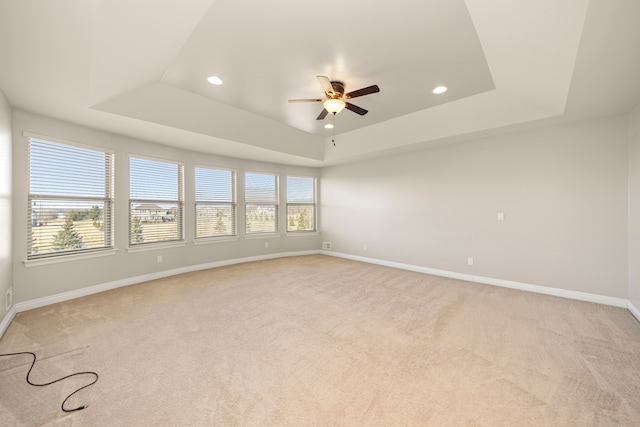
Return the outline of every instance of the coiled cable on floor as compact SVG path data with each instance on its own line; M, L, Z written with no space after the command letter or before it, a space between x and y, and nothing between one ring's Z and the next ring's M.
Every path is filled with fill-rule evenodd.
M50 382L41 384L34 383L28 378L36 362L36 354L32 352L17 352L15 353L10 353L0 354L0 357L6 356L29 355L33 356L33 360L26 376L27 383L33 386L41 387L50 385L78 375L92 375L96 377L92 382L79 388L67 396L62 403L61 406L62 411L69 413L85 409L88 406L84 405L73 409L66 409L65 404L69 398L80 391L94 384L98 381L98 373L91 371L74 373L55 380Z

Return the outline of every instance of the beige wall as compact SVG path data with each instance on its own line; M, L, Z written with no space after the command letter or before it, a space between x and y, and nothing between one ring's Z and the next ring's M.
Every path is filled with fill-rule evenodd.
M333 251L360 256L465 274L627 299L627 116L553 127L370 160L327 168L322 171L321 212L322 240L331 242ZM505 221L497 221L498 212L504 213ZM474 257L474 266L467 264L468 257Z
M237 169L239 178L245 170L316 176L319 170L204 155L106 133L22 111L13 113L13 199L26 199L26 139L21 133L25 131L110 148L116 151L116 255L35 267L25 267L26 247L26 204L13 202L13 246L6 261L0 261L0 271L12 262L16 303L146 274L217 261L268 254L320 249L320 241L331 241L336 252L474 275L632 300L640 307L640 272L634 264L640 245L631 243L640 226L632 210L640 211L640 136L640 114L638 107L630 120L624 116L553 127L326 168L322 170L320 220L321 236L270 238L268 250L264 240L243 240L194 246L192 229L186 224L187 246L132 253L127 252L128 153L185 161L187 186L193 176L189 166L200 164ZM6 101L0 104L0 130L11 133L11 110ZM4 290L12 280L12 271L2 271ZM186 190L187 219L194 197ZM505 221L497 221L497 212L505 212ZM3 155L11 155L11 147L4 147ZM164 263L157 264L156 255L163 255ZM467 265L467 257L474 257L474 266ZM627 206L631 213L627 234Z
M640 103L629 116L629 252L628 256L629 268L629 296L630 303L634 306L636 311L640 314Z
M12 228L11 223L12 207L12 164L11 160L12 146L12 109L4 93L0 89L0 218L3 218L0 222L0 322L7 312L5 299L6 293L12 285L13 280L12 275L12 257L11 244Z
M65 292L75 291L89 286L105 284L134 277L221 261L249 257L267 256L272 254L321 249L319 235L288 236L283 231L280 236L266 239L242 239L244 224L242 191L238 191L238 226L240 238L236 240L195 245L193 224L194 212L193 166L200 165L236 169L239 189L244 185L244 171L278 173L281 177L280 208L284 213L286 197L283 183L287 174L295 174L303 176L317 176L319 172L315 169L239 160L192 152L95 130L22 111L14 110L13 121L15 200L27 201L28 187L27 138L22 135L26 132L115 150L115 244L117 251L115 255L28 267L24 263L27 251L27 203L13 203L13 245L15 302L24 302ZM127 247L128 235L128 153L183 162L185 166L185 229L186 245L181 247L161 248L140 252L129 252ZM285 215L280 215L281 230L285 230ZM163 263L157 263L157 255L162 255Z

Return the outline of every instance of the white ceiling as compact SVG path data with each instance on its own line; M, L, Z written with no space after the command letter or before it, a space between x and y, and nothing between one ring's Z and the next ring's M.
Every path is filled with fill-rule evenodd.
M386 2L330 0L314 4L298 0L195 0L169 1L145 0L0 0L0 87L14 107L117 133L212 154L291 164L321 166L467 138L480 133L626 113L640 102L640 1L634 0L401 0ZM316 74L346 82L347 92L377 83L381 92L355 99L351 102L370 111L364 117L345 110L335 117L336 146L331 143L331 133L316 118L322 109L321 103L291 104L287 99L323 97ZM211 75L219 75L226 83L212 87L205 79ZM450 88L444 95L433 95L430 90L442 83Z

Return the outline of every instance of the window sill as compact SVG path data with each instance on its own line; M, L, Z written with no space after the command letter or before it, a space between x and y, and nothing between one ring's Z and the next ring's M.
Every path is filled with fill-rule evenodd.
M138 246L130 247L127 248L128 253L132 253L143 252L161 249L179 247L183 247L187 244L183 241L179 242L155 243L151 243Z
M86 253L79 254L61 255L44 258L29 260L24 260L23 263L26 267L35 267L40 266L80 260L113 255L117 254L117 249L111 249L107 250L103 250Z
M218 243L234 241L238 241L240 237L236 236L227 236L223 237L217 237L201 238L193 241L194 245L200 245L205 244Z
M321 234L317 231L298 231L296 232L287 232L286 235L288 237L296 237L313 236L317 236Z
M246 240L259 239L265 239L272 238L281 237L281 233L257 233L255 234L249 234L244 236L245 241Z

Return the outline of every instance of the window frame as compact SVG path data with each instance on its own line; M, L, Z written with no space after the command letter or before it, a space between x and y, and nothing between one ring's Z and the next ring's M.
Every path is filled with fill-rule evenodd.
M268 172L245 171L244 176L244 197L245 233L245 237L252 238L264 236L268 236L279 235L280 231L280 214L279 210L280 204L280 175L276 173ZM274 188L273 203L267 199L248 202L247 197L247 176L250 175L261 175L274 177ZM249 220L249 205L266 208L273 207L274 211L274 231L250 231Z
M196 242L203 242L209 240L214 241L219 240L234 239L238 237L237 216L237 174L236 170L227 168L203 165L194 165L194 238ZM213 170L227 172L231 173L231 186L230 190L231 198L231 202L216 200L198 200L198 169ZM198 206L221 206L219 205L231 207L231 222L232 232L228 234L216 235L210 235L198 236L198 220L199 219L198 210Z
M114 195L115 156L114 151L106 148L72 141L24 132L23 136L27 138L27 241L25 265L37 265L51 262L110 254L115 253L114 228ZM63 205L69 203L65 217L73 210L78 211L80 207L72 208L73 204L85 204L91 208L86 208L88 212L93 206L102 205L101 217L102 221L102 245L83 248L75 248L49 251L45 252L34 252L34 225L39 228L38 216L35 211L34 207L38 201L52 202L52 206L44 207L48 210L61 209L52 207L58 203ZM65 152L65 150L86 150L104 156L103 167L96 171L95 177L104 190L101 196L82 194L80 190L74 194L61 194L38 192L32 192L32 183L36 182L33 172L34 156L33 147L35 142L43 144L44 149L59 150L56 154L56 164L61 172L58 175L57 188L73 188L72 181L65 182L66 178L63 171L78 170L78 153ZM84 161L90 156L87 152Z
M184 209L185 188L184 187L184 163L182 162L158 158L143 155L128 153L129 183L128 220L127 234L128 236L128 250L167 245L184 244L185 240ZM131 198L132 180L132 175L131 160L136 159L144 161L176 166L177 168L177 174L176 191L177 199L147 198ZM132 242L132 222L134 217L133 208L136 203L139 207L144 204L155 205L161 209L161 205L175 205L176 238L163 239L159 239L151 241ZM164 221L161 216L160 221L154 216L152 223ZM155 215L150 211L149 215ZM173 208L163 208L162 210Z
M318 233L317 232L317 177L296 175L287 175L286 178L287 182L286 189L286 229L288 234ZM299 207L308 206L312 207L313 229L309 230L301 230L297 229L291 230L289 228L290 221L289 220L289 206L293 207L295 206ZM290 194L289 178L308 179L312 179L312 193L313 199L312 203L304 202L290 202L289 198Z

